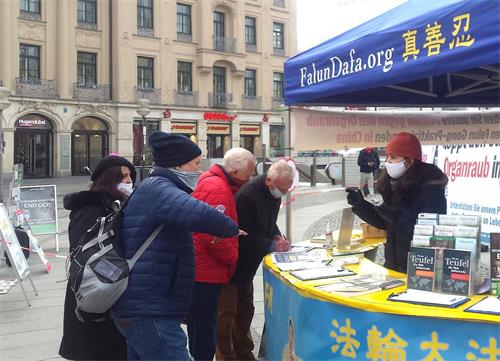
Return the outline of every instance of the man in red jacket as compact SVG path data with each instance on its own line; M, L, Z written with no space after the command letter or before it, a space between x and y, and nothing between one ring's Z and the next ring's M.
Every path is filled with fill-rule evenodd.
M196 360L213 360L216 344L217 307L222 286L230 281L234 271L238 257L238 237L229 238L221 240L206 234L194 233L193 238L195 249L196 269L195 280L188 322L189 348L192 357ZM225 154L222 165L213 165L208 172L203 173L193 194L194 198L204 201L237 222L237 214L234 196L241 186L247 182L254 173L256 162L255 156L247 150L242 148L233 148Z

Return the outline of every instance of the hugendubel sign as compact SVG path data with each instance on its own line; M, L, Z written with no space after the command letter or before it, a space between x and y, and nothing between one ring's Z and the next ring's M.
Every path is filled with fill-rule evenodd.
M51 129L52 127L49 121L45 118L39 115L35 114L28 114L21 117L16 120L15 125L16 128L33 129Z

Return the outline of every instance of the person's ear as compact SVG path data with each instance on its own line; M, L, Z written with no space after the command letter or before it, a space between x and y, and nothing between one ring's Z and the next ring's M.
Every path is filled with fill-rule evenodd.
M266 186L269 186L271 183L272 182L270 177L266 176L265 181Z
M408 158L406 159L405 160L405 164L406 168L408 168L413 165L414 161L414 159L412 158Z

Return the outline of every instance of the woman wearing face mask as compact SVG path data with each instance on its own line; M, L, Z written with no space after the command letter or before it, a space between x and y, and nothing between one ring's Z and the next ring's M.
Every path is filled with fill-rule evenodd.
M70 221L68 229L69 237L69 252L73 251L77 247L82 235L93 226L97 219L112 212L112 203L116 200L125 201L132 192L133 186L136 176L135 168L127 159L113 154L102 159L97 165L91 177L92 183L90 190L69 194L64 197L64 207L72 212L69 214ZM60 347L59 354L66 359L75 360L123 360L127 357L125 340L113 324L111 318L101 322L91 322L83 323L78 320L75 313L76 301L68 283L65 297L63 335Z
M387 241L385 247L385 267L406 273L408 253L413 235L414 228L419 213L436 213L445 214L447 209L445 194L445 190L448 180L441 170L434 165L421 162L422 152L420 143L417 137L410 133L402 132L394 135L387 145L387 157L384 170L378 179L377 188L383 199L382 206L376 206L366 201L359 190L347 189L347 199L349 204L353 206L353 212L368 223L376 227L387 231Z

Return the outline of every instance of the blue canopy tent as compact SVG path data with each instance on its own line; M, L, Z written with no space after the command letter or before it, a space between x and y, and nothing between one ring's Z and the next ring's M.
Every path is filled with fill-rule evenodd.
M285 105L416 106L422 107L471 106L500 106L500 0L410 0L405 3L359 26L291 58L285 62Z

